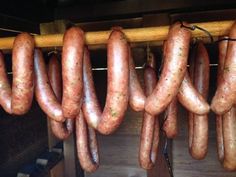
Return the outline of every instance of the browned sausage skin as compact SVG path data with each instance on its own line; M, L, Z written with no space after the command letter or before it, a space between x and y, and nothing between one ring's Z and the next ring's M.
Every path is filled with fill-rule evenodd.
M144 106L146 99L146 95L145 97L144 92L138 79L138 78L137 74L135 70L135 66L132 55L132 52L129 46L129 104L132 109L136 111L142 111L144 110ZM155 59L151 59L149 60L155 62ZM152 57L154 57L153 54ZM152 65L154 65L153 63Z
M32 36L30 34L26 33L20 33L15 39L13 44L12 59L12 71L13 75L12 90L11 108L13 114L20 115L24 114L29 111L30 108L32 103L34 90L34 68L33 70L34 64L33 56L34 50L34 40Z
M35 49L34 56L34 60L35 80L35 91L36 99L39 105L44 112L51 118L55 120L60 122L64 122L66 120L65 119L62 112L61 106L56 97L49 82L48 76L47 74L46 67L42 53L40 49Z
M141 134L140 146L139 153L139 158L140 166L145 169L151 169L154 165L155 163L157 150L159 142L159 123L158 118L153 116L146 112L144 112L142 125ZM147 66L144 71L145 92L147 96L150 95L155 87L157 81L157 77L154 69L149 66ZM156 141L158 142L154 142L154 140Z
M0 50L0 104L5 111L10 114L12 113L11 106L11 87L9 82L8 79L5 67L4 57L2 52Z
M57 56L56 54L52 54L50 57L48 67L48 75L51 86L56 96L58 101L61 102L62 92L62 86L61 82L62 80L61 73L61 69L60 64L57 58ZM49 119L51 128L54 135L58 138L63 140L69 137L69 136L73 131L73 124L74 120L70 119L66 120L66 122L60 122L56 121L49 117L48 117Z
M197 91L194 87L187 71L186 71L185 75L178 93L178 101L189 111L200 115L205 114L209 112L210 108L208 104L201 94L197 92Z
M207 153L208 145L208 116L206 115L201 115L193 114L193 132L192 143L190 148L190 152L193 158L200 160L201 159L205 158L205 157ZM194 68L195 66L194 73L194 84L199 93L200 93L206 100L208 96L209 82L209 57L206 49L203 43L201 41L197 44L195 61Z
M158 149L159 141L159 129L160 131L159 122L157 116L153 116L149 114L146 112L144 112L143 117L141 133L140 139L139 158L139 162L141 167L145 169L150 169L154 166L156 159ZM157 78L155 70L156 66L155 59L154 55L150 52L149 51L147 58L147 63L144 71L144 75L145 89L146 96L150 95L155 87L157 80Z
M236 111L235 107L232 107L228 112L223 115L223 133L224 155L224 159L223 164L224 168L230 171L235 171L236 169L236 116Z
M223 127L222 116L220 115L216 115L216 127L217 145L218 159L219 159L221 163L224 159L224 150L223 133ZM217 75L217 85L221 85L220 84L222 81L222 77L224 69L224 64L227 51L228 41L226 40L224 40L220 42L218 46L219 48L218 66ZM226 38L227 36L223 37L220 38Z
M167 137L170 138L175 138L177 136L178 132L178 127L177 116L178 112L177 103L177 97L175 97L168 106L165 113L165 118L162 129L164 130Z
M83 105L83 110L85 113L85 117L89 125L96 129L103 134L109 134L115 131L121 123L128 105L128 94L129 72L129 54L127 41L123 32L118 29L114 29L111 33L108 42L108 66L108 77L107 81L108 85L107 90L107 94L105 106L102 113L96 97L94 86L92 78L92 74L88 75L91 71L91 67L84 68L84 80L87 76L87 80L84 81L85 87L91 88L87 90L85 89L84 95L85 97Z
M78 114L80 110L82 101L83 85L83 79L82 75L83 61L84 39L84 33L80 28L76 27L72 27L65 32L63 40L62 59L62 71L63 87L62 108L64 117L69 118L75 118Z
M228 43L228 47L226 56L225 61L224 70L222 78L222 82L218 85L215 95L212 100L211 104L211 108L216 114L220 115L227 112L232 106L235 102L236 98L236 72L235 68L236 62L236 45L235 41L229 41ZM236 37L236 23L234 23L230 30L229 34L229 38L235 39Z
M81 167L86 171L89 172L93 172L98 168L99 164L98 146L97 143L95 130L87 126L83 115L83 111L81 110L79 114L76 118L76 139L77 153L80 163Z
M171 26L169 31L165 49L166 53L164 59L163 69L161 74L160 79L155 88L153 92L147 99L145 105L145 111L153 115L159 114L168 106L171 101L177 94L182 81L184 77L187 65L187 60L188 56L189 46L191 36L191 32L186 28L182 28L180 23L178 22Z

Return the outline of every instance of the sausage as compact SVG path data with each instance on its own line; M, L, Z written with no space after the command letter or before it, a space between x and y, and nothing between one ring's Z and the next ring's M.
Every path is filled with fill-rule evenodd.
M208 116L206 115L201 115L193 114L193 132L192 143L190 148L190 152L193 158L200 160L201 159L205 158L206 154L207 154L208 140ZM209 57L206 49L203 43L204 42L199 42L196 49L196 54L194 68L195 66L194 73L194 84L199 93L200 93L206 100L208 96L209 84Z
M216 128L217 144L218 160L219 158L220 162L223 162L224 158L224 150L223 133L222 116L220 115L216 115ZM228 41L226 40L224 40L220 42L218 46L219 48L218 66L217 75L217 85L221 85L220 84L222 81L222 76L224 69L224 64L227 51ZM224 38L227 36L223 37Z
M5 67L4 57L2 52L0 50L0 104L5 111L10 114L12 113L11 106L11 95L12 93L10 83L9 83Z
M84 115L84 117L88 125L96 129L97 129L97 127L101 118L101 108L97 97L95 88L93 80L92 69L89 52L87 47L84 48L83 68L83 83L84 87L83 92L84 97L83 98L82 110Z
M163 67L159 81L151 95L147 99L145 105L145 111L153 115L156 115L160 113L168 106L171 101L177 94L185 73L187 65L187 60L188 56L189 46L191 36L191 32L186 28L182 28L180 23L178 22L171 26L169 31L168 36L166 43L166 54L164 58L164 62Z
M34 46L34 40L32 36L30 34L26 33L20 33L15 39L13 44L12 59L12 71L13 75L12 88L12 92L11 105L12 113L16 115L20 115L24 114L29 111L30 107L31 107L33 98L34 90L34 68L33 70L34 62L33 58Z
M136 111L142 111L144 110L144 106L146 99L146 97L139 81L138 78L137 74L135 70L135 67L132 55L132 53L129 46L129 104L132 109ZM148 58L150 57L154 57L153 55L149 55ZM155 60L149 59L150 61L155 62ZM152 63L152 65L156 65L154 64Z
M125 111L127 110L128 102L128 94L129 72L129 54L127 41L124 34L120 29L114 29L109 36L107 49L108 55L108 66L107 93L105 106L103 112L102 112L98 103L96 95L94 91L93 85L92 74L86 77L89 79L84 81L84 85L88 84L87 85L89 89L83 93L85 97L83 104L83 109L85 113L85 117L89 125L96 129L103 134L110 134L116 130L121 123L124 117ZM91 67L88 67L86 71L84 67L83 75L85 80L86 74L91 73Z
M76 139L77 153L82 169L83 169L88 172L93 172L98 168L99 164L99 158L97 145L96 134L93 128L88 128L84 119L83 113L82 109L79 114L76 118Z
M41 108L47 115L49 117L55 120L55 121L64 122L65 120L65 116L64 118L61 106L56 97L49 82L48 76L47 74L46 67L42 53L40 49L35 49L34 56L34 61L35 81L35 93L36 99L38 103Z
M62 75L63 85L62 108L64 117L69 118L75 118L78 114L80 110L82 102L83 84L83 78L82 74L83 62L84 39L84 33L80 28L76 27L72 27L66 31L64 35L63 41L62 58Z
M178 100L187 110L196 114L202 115L208 113L210 109L210 108L208 104L205 100L200 93L198 93L196 89L194 87L187 71L186 72L180 88L177 96L178 98Z
M236 116L236 111L235 107L232 107L228 112L223 115L223 133L224 155L224 159L223 164L224 168L230 171L235 171L236 169L236 119L235 114Z
M61 81L62 81L60 64L55 53L50 56L48 67L48 75L51 86L56 97L59 102L61 102L62 92L62 86ZM66 122L58 122L49 117L48 116L50 123L51 129L54 135L58 138L63 140L69 137L69 136L73 131L74 125L74 120L72 119L67 119Z
M235 68L236 62L236 45L235 41L229 41L228 43L228 47L226 56L225 61L224 70L222 78L223 78L221 83L217 86L217 89L211 103L211 108L216 114L221 115L226 112L230 110L230 109L233 105L236 99L236 76L235 78L236 72ZM236 38L236 23L234 23L230 30L229 34L229 38L233 38L232 39Z
M168 138L172 138L176 137L178 132L177 117L178 110L177 109L177 99L178 98L174 97L170 104L167 107L165 111L165 115L164 120L162 127L162 129L165 133L165 134ZM164 58L166 54L165 49L166 51L166 41L164 41L163 44L163 58Z
M141 167L145 169L150 169L154 166L156 158L157 150L158 150L159 138L159 123L158 118L146 112L144 112L142 125L141 134L140 144L139 153L139 162ZM145 88L146 96L150 95L155 87L157 80L156 74L154 69L149 66L145 67L144 76Z
M165 118L162 129L163 129L165 133L168 138L175 138L177 136L178 132L178 127L177 116L178 112L177 103L177 97L175 97L168 106L165 113Z
M188 143L189 153L191 154L192 141L193 137L193 115L195 115L191 112L188 112ZM189 59L190 57L189 66L190 64L189 70L189 74L190 78L192 81L193 83L194 79L194 75L195 63L196 50L197 52L196 47L196 45L194 45L190 53Z

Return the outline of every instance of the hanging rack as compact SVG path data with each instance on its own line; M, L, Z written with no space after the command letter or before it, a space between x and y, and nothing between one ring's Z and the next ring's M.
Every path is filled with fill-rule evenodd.
M146 27L142 28L124 29L123 31L125 34L130 43L146 42L161 41L162 41L166 39L168 34L169 26L161 26L159 27ZM222 36L228 34L230 28L234 22L235 21L213 21L215 22L194 23L191 25L196 25L208 31L213 37ZM52 34L48 35L34 35L36 47L42 47L40 48L62 46L63 40L63 34ZM102 45L106 44L108 38L111 31L109 29L108 31L86 32L85 35L85 40L87 45ZM6 37L4 38L0 38L0 49L12 49L13 44L14 40L15 37ZM196 30L192 31L192 37L207 37L206 33L200 30Z

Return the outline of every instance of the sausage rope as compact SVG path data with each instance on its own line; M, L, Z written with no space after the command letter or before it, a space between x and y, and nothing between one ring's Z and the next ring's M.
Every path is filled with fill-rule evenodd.
M84 95L83 110L84 116L86 120L90 126L96 129L103 134L110 134L116 130L121 123L128 105L128 94L129 72L129 54L127 41L123 33L118 29L113 29L108 40L107 53L108 51L108 69L107 90L107 94L105 106L103 112L101 111L100 107L95 91L92 74L91 65L88 57L88 52L85 51L84 54L86 58L84 62L89 62L86 64L84 64L83 72L84 86Z

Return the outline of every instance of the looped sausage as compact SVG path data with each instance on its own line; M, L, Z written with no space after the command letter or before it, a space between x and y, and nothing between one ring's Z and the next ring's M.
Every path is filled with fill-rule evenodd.
M62 86L61 82L62 80L61 73L61 69L60 64L57 58L56 54L52 54L49 60L48 69L48 75L51 86L56 96L58 101L61 102L62 92ZM68 119L64 122L60 122L56 121L49 117L48 117L49 119L51 128L54 135L58 138L63 140L69 137L69 135L73 132L74 126L74 120L72 119Z
M132 52L129 46L129 104L132 109L136 111L142 111L144 110L145 100L146 102L146 97L139 81L138 78L135 68L134 61L133 62ZM151 59L151 58L148 60L151 61L155 62L155 59ZM153 55L151 56L151 55L147 57L154 57ZM153 62L152 65L154 65Z
M175 97L168 106L165 113L165 118L162 128L163 132L164 130L166 135L168 138L175 138L177 136L178 132L177 113L178 115L177 98L178 97Z
M226 112L229 111L235 102L236 98L236 68L236 45L235 41L228 41L228 47L226 57L225 59L224 70L222 77L222 81L217 87L217 89L211 103L211 108L216 114L221 115ZM231 28L229 34L229 38L233 38L232 39L236 38L236 21Z
M34 60L35 80L35 93L36 99L38 103L41 108L48 116L56 121L63 122L65 121L65 116L64 118L61 106L56 97L49 82L49 79L47 73L46 67L42 53L40 49L35 49L34 56Z
M99 161L98 148L95 130L92 128L87 126L85 119L83 115L83 111L81 110L79 114L76 118L76 139L77 153L80 163L81 167L86 171L89 172L93 172L97 169L99 165Z
M107 90L107 94L105 106L103 112L101 110L95 92L92 76L91 65L89 68L86 63L85 66L88 68L83 68L84 87L91 88L84 92L83 111L86 119L89 125L96 129L103 134L109 134L115 131L121 123L128 105L128 94L129 72L129 54L127 41L124 34L119 30L113 30L110 35L107 48L108 52L108 75L107 84L108 82ZM86 58L84 62L88 62L89 57ZM84 80L86 76L89 79ZM87 54L87 52L84 52L85 56Z
M72 27L65 32L63 40L62 59L62 73L63 85L62 108L64 117L69 118L75 118L78 114L80 110L82 102L83 84L83 78L82 73L83 63L84 37L84 33L80 28L76 27Z
M145 111L153 115L156 115L160 113L169 105L171 101L177 94L183 80L187 66L187 62L191 32L185 28L181 28L181 24L177 22L173 25L171 27L169 31L165 49L166 53L164 57L164 63L160 78L160 79L151 95L147 99L145 105Z
M192 117L192 125L190 125L192 129L191 141L189 145L189 151L193 158L198 159L204 159L207 153L208 141L208 116L206 115L201 115L193 114ZM209 57L206 49L203 43L199 42L197 45L196 50L196 56L195 58L193 78L194 84L198 92L199 92L206 100L208 96L209 82Z
M209 112L210 108L208 104L201 94L195 89L189 76L188 71L186 71L185 75L178 93L178 100L187 110L196 114L202 115L205 114Z
M144 112L141 133L140 145L139 152L139 162L141 167L145 169L150 169L154 166L156 159L158 149L159 141L159 129L160 129L159 125L159 121L157 117L158 116L153 116L146 112ZM146 96L150 95L152 92L155 86L157 81L157 77L155 71L153 67L155 67L153 63L154 63L154 57L150 58L152 59L148 58L147 65L144 71L144 76L145 88Z
M223 133L223 127L222 116L220 115L216 115L216 127L217 145L218 159L221 161L219 162L223 162L224 158L224 150ZM222 77L224 69L224 64L227 51L228 43L228 41L226 40L224 40L220 42L218 46L219 48L218 66L217 75L217 85L221 85L219 84L221 83L223 78ZM225 36L226 37L221 37L223 38L227 37Z
M30 108L32 103L34 90L34 69L33 71L34 63L33 57L34 49L34 40L32 36L27 33L23 33L18 35L15 39L13 44L12 59L12 71L13 75L12 88L12 92L11 105L12 113L16 115L20 115L24 114L29 111Z
M12 113L11 104L11 97L12 91L11 93L11 88L7 75L5 67L4 57L2 51L0 51L0 104L5 111L10 114Z

